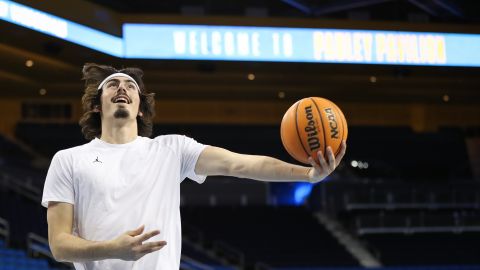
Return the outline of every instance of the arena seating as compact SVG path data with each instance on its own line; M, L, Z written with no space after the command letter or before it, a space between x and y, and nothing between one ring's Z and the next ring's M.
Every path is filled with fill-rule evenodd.
M203 231L208 241L221 241L245 253L245 265L250 267L259 261L271 266L295 266L299 267L326 266L353 266L358 264L314 218L307 209L295 207L278 207L258 206L256 207L217 207L213 208L203 207L182 208L182 218L184 222L194 225Z
M80 126L77 124L64 124L42 123L29 123L19 122L16 128L16 136L23 141L31 146L37 151L48 157L52 157L59 150L83 144L87 142L83 137Z
M40 201L36 202L22 196L0 185L0 205L4 206L6 207L0 207L0 217L4 218L10 222L10 247L26 249L26 237L29 232L32 232L47 237L47 230L46 211L40 205Z
M6 247L4 241L0 240L0 270L54 270L49 265L46 259L37 259L29 258L26 253L22 250L16 249L11 249Z
M480 239L480 231L473 233L429 233L407 234L389 234L367 235L363 238L379 251L381 261L386 265L396 266L403 265L480 265L480 260L478 246Z
M42 190L46 171L45 170L38 169L32 166L33 158L29 154L24 151L17 145L0 134L0 178L8 177L14 179L20 184L27 186L33 186L38 189Z
M423 265L425 266L392 266L373 268L371 269L380 270L479 270L480 266L474 265L449 265L445 266L441 265L429 266ZM295 267L287 268L279 268L269 268L269 270L364 270L367 268L359 267L313 267L299 268Z
M356 181L344 180L328 182L321 186L327 193L329 203L328 207L333 207L343 210L368 209L399 208L420 208L435 205L435 208L473 208L480 204L480 184L474 181L463 181L460 179L447 183L412 183L401 181L397 179L385 178L380 181L368 178L363 178Z
M436 132L415 133L411 129L404 127L373 127L363 126L349 128L348 149L348 159L366 161L370 164L368 170L358 170L359 175L378 178L393 177L417 183L426 181L447 182L452 179L471 179L471 173L466 148L464 132L458 128L443 128Z
M223 262L222 262L217 258L213 256L207 254L206 250L200 246L192 244L192 243L184 240L182 244L182 264L188 264L189 267L185 267L186 270L191 269L197 265L199 265L201 269L198 270L203 270L202 266L208 266L204 268L210 269L214 268L214 270L233 270L233 267L225 266Z
M0 167L4 166L6 167L10 166L19 167L30 167L30 165L32 158L29 154L21 150L17 145L6 138L0 134Z
M385 179L381 181L364 178L355 182L351 181L345 181L329 182L322 186L315 189L312 193L311 203L325 203L320 208L334 216L362 240L385 266L437 265L480 265L480 259L475 244L480 236L480 184L473 181L461 181L445 183L441 181L437 183L416 183L401 181L394 179Z

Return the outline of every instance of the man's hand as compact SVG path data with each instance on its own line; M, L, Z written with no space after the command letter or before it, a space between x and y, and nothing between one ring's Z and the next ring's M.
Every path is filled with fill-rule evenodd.
M345 154L346 150L346 142L342 141L340 152L336 159L331 147L327 147L327 151L326 156L327 154L328 164L321 151L317 152L317 156L319 161L319 164L315 162L315 160L310 156L308 160L312 166L308 173L309 178L309 182L314 183L320 182L322 180L331 173L332 173L341 161Z
M135 261L148 254L159 250L167 244L166 241L160 241L144 243L143 242L161 233L157 230L152 231L142 234L144 230L144 224L142 226L134 230L126 232L110 242L113 257L119 259L129 261Z

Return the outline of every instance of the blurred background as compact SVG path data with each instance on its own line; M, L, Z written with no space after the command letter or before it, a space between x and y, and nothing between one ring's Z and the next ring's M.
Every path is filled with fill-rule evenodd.
M186 180L181 185L183 237L182 269L253 269L257 270L294 269L480 269L480 5L478 1L426 0L262 0L258 1L218 0L147 1L105 0L24 0L0 2L0 269L69 269L69 265L56 263L51 258L47 240L46 210L39 205L49 161L56 151L85 143L79 125L83 87L80 70L85 62L92 62L120 67L134 66L144 69L146 87L157 95L154 136L165 134L185 134L202 143L223 147L240 153L266 155L295 163L282 146L279 129L283 113L298 99L311 96L325 97L335 102L343 111L349 124L348 151L339 168L322 183L315 185L300 183L267 183L224 177L209 177L202 186Z

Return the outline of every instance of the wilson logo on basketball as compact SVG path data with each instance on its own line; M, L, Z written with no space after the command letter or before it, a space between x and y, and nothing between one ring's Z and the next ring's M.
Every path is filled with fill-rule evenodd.
M339 134L338 130L338 126L336 120L336 118L331 108L326 108L325 111L329 122L330 130L330 137L338 139L338 134Z
M311 106L307 106L309 107L305 107L305 111L307 120L308 120L307 125L304 130L307 134L308 139L307 139L309 146L310 150L313 151L320 148L320 144L318 136L317 127L318 126L314 120L314 116L313 115Z
M347 139L348 133L348 127L345 117L342 112L332 101L319 97L308 97L295 102L285 113L282 119L280 130L282 142L285 148L292 157L301 162L306 164L310 164L309 157L311 157L318 163L318 151L321 150L324 158L329 159L325 154L327 146L331 147L333 153L336 157L340 152L342 141Z

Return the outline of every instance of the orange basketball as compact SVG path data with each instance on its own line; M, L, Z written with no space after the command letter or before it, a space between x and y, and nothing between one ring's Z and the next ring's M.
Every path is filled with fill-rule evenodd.
M297 160L303 163L308 163L308 157L311 156L318 162L316 153L321 150L328 163L328 160L325 154L327 145L331 147L336 157L340 151L342 140L347 140L348 130L347 123L343 113L334 103L326 99L318 97L310 97L299 100L289 108L282 119L281 128L281 136L282 142L288 153Z

